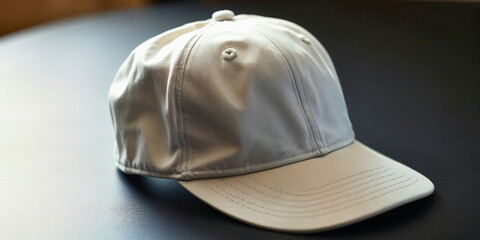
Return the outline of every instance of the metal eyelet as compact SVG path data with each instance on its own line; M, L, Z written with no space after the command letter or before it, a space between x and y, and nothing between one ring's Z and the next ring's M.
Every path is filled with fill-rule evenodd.
M230 61L237 57L238 53L238 51L236 49L232 48L228 48L226 49L222 52L222 56L224 60Z

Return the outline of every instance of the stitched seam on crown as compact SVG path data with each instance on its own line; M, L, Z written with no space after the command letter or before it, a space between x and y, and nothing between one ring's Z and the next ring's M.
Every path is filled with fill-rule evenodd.
M315 157L317 155L310 156L306 156L305 159L291 162L288 162L290 160L296 157L300 157L304 155L309 155L313 153L318 153L318 152L317 148L313 150L308 152L297 154L289 155L284 158L276 160L272 160L268 162L259 163L257 164L249 164L247 168L245 167L241 167L226 169L204 170L198 170L193 172L200 173L225 172L236 172L239 170L247 170L247 171L243 173L239 173L237 174L242 174L254 172L258 171L267 170L273 168L284 166L289 164L308 160ZM255 167L260 166L264 166L267 165L266 169L248 169L248 168ZM280 164L276 164L276 163L281 162ZM286 164L282 162L287 162Z
M336 203L336 204L320 208L312 209L308 210L294 211L290 211L278 210L270 208L265 207L256 203L251 202L233 194L228 192L223 188L215 184L215 188L216 187L231 196L242 200L256 206L268 209L272 211L287 213L305 213L323 210L336 207L345 204L349 203L361 198L383 190L399 184L404 183L410 181L413 177L408 177L410 178L405 179L400 182L397 182L374 191L360 196L358 196L346 201ZM357 194L361 194L368 190L392 181L396 180L398 179L391 179L391 180L383 182L355 192L333 199L308 205L309 206L290 206L290 208L297 208L295 209L302 208L311 207L324 205L329 203L333 203L339 200L341 200ZM273 204L272 203L264 201L269 204ZM251 195L246 194L250 197Z
M330 183L317 187L305 190L299 191L297 192L309 192L318 189L323 188L342 181L345 180L352 178L356 176L364 174L384 167L385 166L380 166L382 167L373 168L369 170L358 173L355 174L348 177L345 177ZM276 191L281 193L293 195L292 193L283 191L277 188L272 187L257 180L252 178L252 177L247 175L246 178L247 178L271 190ZM347 185L346 184L360 180L376 175L383 173L390 170L390 168L387 169L364 177L347 183L339 186ZM309 196L307 195L306 195L304 196Z
M264 168L247 169L244 167L235 168L222 170L194 171L191 173L203 173L207 174L220 172L224 172L230 173L224 175L208 176L212 178L215 177L221 177L244 174L253 172L258 171L271 169L302 161L305 161L316 156L313 153L319 154L316 148L314 151L299 154L272 162L270 162L248 165L251 167L255 167L259 166ZM115 163L123 168L129 170L129 172L156 177L161 177L172 178L182 180L190 180L185 178L182 174L163 174L148 170L146 170L126 165L116 160L115 159ZM291 161L296 157L301 157L305 159L303 160ZM198 177L194 177L194 179L202 179ZM273 163L280 163L277 165L271 164Z
M183 142L179 141L179 143L183 143L185 151L181 151L181 155L183 159L183 171L186 179L191 179L188 168L188 160L189 148L187 139L186 135L189 134L185 132L185 123L189 121L185 121L185 117L183 111L183 101L184 77L185 69L188 59L193 48L197 42L201 37L214 23L205 25L203 30L197 33L188 41L186 46L182 53L182 57L178 65L179 70L177 73L176 84L176 92L178 92L176 96L178 112L179 112L179 118L177 121L179 122L178 127L181 133ZM179 139L180 140L180 136L176 135Z
M297 102L299 105L302 111L304 120L306 123L309 130L308 134L311 138L312 137L316 147L319 152L322 153L320 149L321 149L319 145L315 136L315 133L309 119L308 118L305 107L303 105L301 100L300 95L296 82L295 76L291 67L285 55L280 49L273 41L260 31L258 30L254 27L250 25L246 25L248 26L257 33L264 38L274 46L280 54L284 63L289 71L290 79L291 79L295 94L297 98Z
M187 173L187 159L188 149L186 145L186 142L184 128L184 121L182 105L183 85L183 77L184 69L186 62L186 60L190 52L191 48L193 44L192 41L197 40L198 33L196 33L187 43L182 53L182 56L180 60L177 65L177 69L178 69L175 81L175 99L177 111L179 115L177 122L178 129L177 136L180 146L184 145L182 146L186 149L181 149L180 154L182 161L182 166L181 173ZM184 176L187 178L189 176Z
M311 218L325 215L330 214L344 210L361 204L378 198L390 193L397 191L401 189L409 187L417 183L419 179L416 179L416 181L411 183L394 189L390 191L384 193L362 201L346 206L342 208L323 213L319 214L295 216L281 215L271 213L263 211L244 205L244 204L234 200L223 194L217 191L210 186L209 187L210 189L219 195L228 200L234 203L243 207L262 214L273 216L281 218ZM399 184L401 183L397 183L397 185Z
M300 200L291 200L283 198L266 193L262 191L249 186L237 180L236 181L242 185L252 190L263 194L269 197L281 200L293 202L309 202L328 197L347 191L360 186L363 185L377 181L396 174L396 172L391 174L387 175L368 181L346 189L336 193L331 194L318 198L314 199ZM332 188L318 193L307 195L300 195L290 194L288 195L299 197L304 197L317 195L321 193L329 192L329 191L337 189L338 188ZM393 180L401 178L405 175L403 174L398 177L394 178L393 179ZM349 183L349 184L357 182L358 181L354 181Z
M140 169L132 167L127 166L118 161L115 161L116 166L122 171L127 173L130 174L137 174L154 177L169 178L175 179L180 177L182 175L178 173L176 174L164 174L156 172L145 170Z
M284 166L290 164L310 160L315 157L318 157L319 152L315 148L314 150L307 152L294 155L281 159L273 160L263 163L249 165L249 168L243 167L228 169L202 170L193 171L189 172L193 175L192 179L198 179L212 177L221 177L228 176L237 175L255 172ZM115 163L123 169L126 169L130 173L145 175L154 177L173 178L171 179L188 180L185 176L180 173L176 174L164 174L153 171L143 169L135 167L129 166L115 159ZM198 177L198 174L215 174L215 176L202 177ZM298 157L301 160L293 160ZM225 173L227 174L217 174L215 173ZM338 144L345 142L343 141Z
M312 110L311 109L308 103L307 96L304 89L302 78L299 71L298 72L298 67L296 63L295 59L290 56L291 61L295 67L296 68L294 68L296 72L298 77L297 77L299 84L300 87L303 94L306 107L308 110L312 120L314 127L315 125L315 130L317 131L322 144L322 148L330 145L326 139L323 136L319 129L315 119L313 116Z
M198 170L189 172L193 177L187 179L185 176L180 173L178 174L163 174L152 171L134 167L125 165L119 161L115 160L116 163L126 169L129 169L136 174L142 174L155 177L161 177L177 179L181 180L213 178L214 177L221 177L244 174L250 173L258 171L268 170L273 168L280 167L290 164L310 160L313 158L318 157L319 152L315 149L311 151L289 156L282 159L272 160L262 163L254 164L250 164L248 168L242 167L227 169ZM209 175L215 174L213 176L209 176L205 177L204 175ZM299 160L294 160L295 158L299 158ZM219 173L226 173L224 174L217 174ZM343 141L338 143L343 143ZM200 174L204 174L202 175L198 176Z

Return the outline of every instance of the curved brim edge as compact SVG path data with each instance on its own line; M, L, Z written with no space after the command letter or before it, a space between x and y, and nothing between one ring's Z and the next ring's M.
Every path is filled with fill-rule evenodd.
M259 227L279 231L300 233L319 232L339 228L377 215L397 207L427 196L434 192L434 186L432 182L416 171L371 149L355 140L352 144L321 157L317 157L281 167L253 173L231 177L211 178L183 181L179 181L187 190L211 206L229 216L241 221Z

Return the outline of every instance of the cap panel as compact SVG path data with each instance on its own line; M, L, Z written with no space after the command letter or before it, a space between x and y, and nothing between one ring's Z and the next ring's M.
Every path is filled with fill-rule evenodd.
M341 87L333 65L328 54L318 40L304 29L299 26L288 21L256 16L248 18L250 23L257 29L267 36L279 46L285 54L291 63L299 83L299 92L304 95L306 109L313 120L313 125L318 133L319 140L323 152L329 152L349 144L354 140L354 135L348 114Z
M162 177L179 178L183 169L180 154L182 150L178 138L178 127L176 123L177 116L174 88L176 73L183 50L191 38L210 21L203 21L188 24L161 34L143 43L135 49L121 66L113 82L109 92L109 100L113 124L116 131L115 154L117 165L120 169L126 172Z
M267 169L297 161L319 154L304 115L301 111L300 101L294 87L294 79L286 61L276 48L263 36L240 22L232 21L216 22L205 32L192 51L186 67L183 92L183 111L190 149L187 167L191 178L232 175ZM231 60L224 59L222 53L229 48L235 49L237 56Z

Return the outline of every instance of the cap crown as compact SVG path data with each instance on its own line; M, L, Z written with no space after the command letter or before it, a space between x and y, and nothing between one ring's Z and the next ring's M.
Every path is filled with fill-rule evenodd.
M239 15L229 19L223 15L219 18L187 24L159 35L145 42L134 50L120 68L110 89L109 98L113 122L116 133L115 154L117 165L125 172L169 178L186 179L234 175L263 170L296 162L324 154L350 144L354 137L339 81L331 60L324 48L308 31L293 23L283 20L250 15Z

